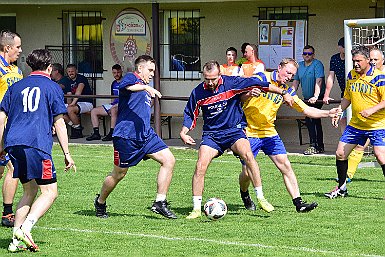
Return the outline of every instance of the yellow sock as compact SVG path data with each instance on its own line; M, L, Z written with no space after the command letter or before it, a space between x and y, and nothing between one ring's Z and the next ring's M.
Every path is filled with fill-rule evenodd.
M349 178L353 178L354 174L355 174L359 164L361 162L364 152L365 151L358 151L354 149L353 149L348 158L348 168L347 175Z

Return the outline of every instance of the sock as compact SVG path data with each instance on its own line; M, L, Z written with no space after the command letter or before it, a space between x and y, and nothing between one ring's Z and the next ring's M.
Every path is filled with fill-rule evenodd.
M385 164L381 165L381 166L383 173L383 174L385 178Z
M93 129L95 135L99 135L99 128L96 127L94 128Z
M341 188L341 187L345 182L346 184L346 180L348 165L348 160L336 160L336 164L338 177L339 181L339 186L337 187Z
M339 186L340 189L346 191L347 189L347 185L346 187L347 184L345 180L345 183L343 185Z
M13 233L12 240L13 244L18 245L19 244L19 240L14 236L15 232L18 228L19 227L13 227Z
M201 210L202 200L202 196L193 196L193 209L196 210Z
M30 233L32 228L36 223L38 219L32 215L30 213L26 218L21 227L22 227L24 232Z
M109 135L110 133L111 137L114 131L114 128L110 128L110 130Z
M75 124L77 125L73 124L72 127L75 129L80 129L80 124Z
M348 166L347 175L349 178L353 178L354 174L355 174L359 164L361 162L364 152L365 151L358 151L354 149L353 149L348 158Z
M256 194L257 199L263 199L264 197L262 189L262 186L258 187L255 187L254 190Z
M293 204L297 207L301 205L302 201L302 198L301 197L297 197L297 198L292 199Z
M166 200L166 195L162 194L157 193L159 194L156 195L156 199L155 202L162 201Z
M13 213L12 206L13 206L12 202L11 204L7 204L3 203L3 216Z
M71 120L70 122L69 120L68 125L72 127L73 126L73 122Z
M245 192L243 192L240 188L240 193L242 198L245 198L249 196L249 191L248 190Z

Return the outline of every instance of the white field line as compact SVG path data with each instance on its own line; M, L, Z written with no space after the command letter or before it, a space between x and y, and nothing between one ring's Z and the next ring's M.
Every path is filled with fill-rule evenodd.
M217 240L201 238L187 237L170 237L159 235L126 232L120 231L102 231L85 229L65 228L57 228L36 226L34 227L37 228L46 230L59 231L71 232L80 233L94 233L114 235L119 235L137 237L153 238L158 239L172 241L196 241L206 243L210 243L214 244L247 247L262 248L275 249L290 250L296 252L306 252L328 254L334 255L336 256L342 254L346 256L354 256L377 257L385 257L381 255L359 254L348 253L344 252L338 252L326 250L316 249L304 247L278 246L265 245L257 243L252 244L234 241L234 242L231 241Z

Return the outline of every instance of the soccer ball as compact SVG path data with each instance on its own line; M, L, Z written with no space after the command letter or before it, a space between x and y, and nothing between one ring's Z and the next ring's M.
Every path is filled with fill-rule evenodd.
M204 211L206 216L211 220L217 220L222 218L226 215L227 211L227 207L225 202L222 199L218 198L211 198L205 203L204 207Z

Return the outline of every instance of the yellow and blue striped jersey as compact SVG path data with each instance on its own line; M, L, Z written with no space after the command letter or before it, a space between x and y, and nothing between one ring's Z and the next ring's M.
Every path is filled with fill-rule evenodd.
M15 65L13 64L9 64L1 55L0 58L0 102L1 102L8 88L9 87L16 82L22 79L23 77L21 70Z
M270 92L263 92L257 97L251 97L247 99L243 105L243 109L247 120L247 126L246 130L247 136L252 137L265 138L275 136L278 134L275 128L275 124L274 124L278 110L284 101L282 96L278 94ZM293 89L287 85L280 85L277 81L277 70L272 72L261 72L254 75L262 81L269 82L274 85L287 90L293 96L294 100L293 108L299 112L303 112L308 106L300 99L298 97Z
M354 69L350 71L348 75L344 94L344 98L351 102L352 116L349 125L358 129L365 130L385 129L385 109L381 109L367 118L362 117L359 113L376 105L385 100L385 74L372 66L371 67L368 72L363 76L357 73Z

